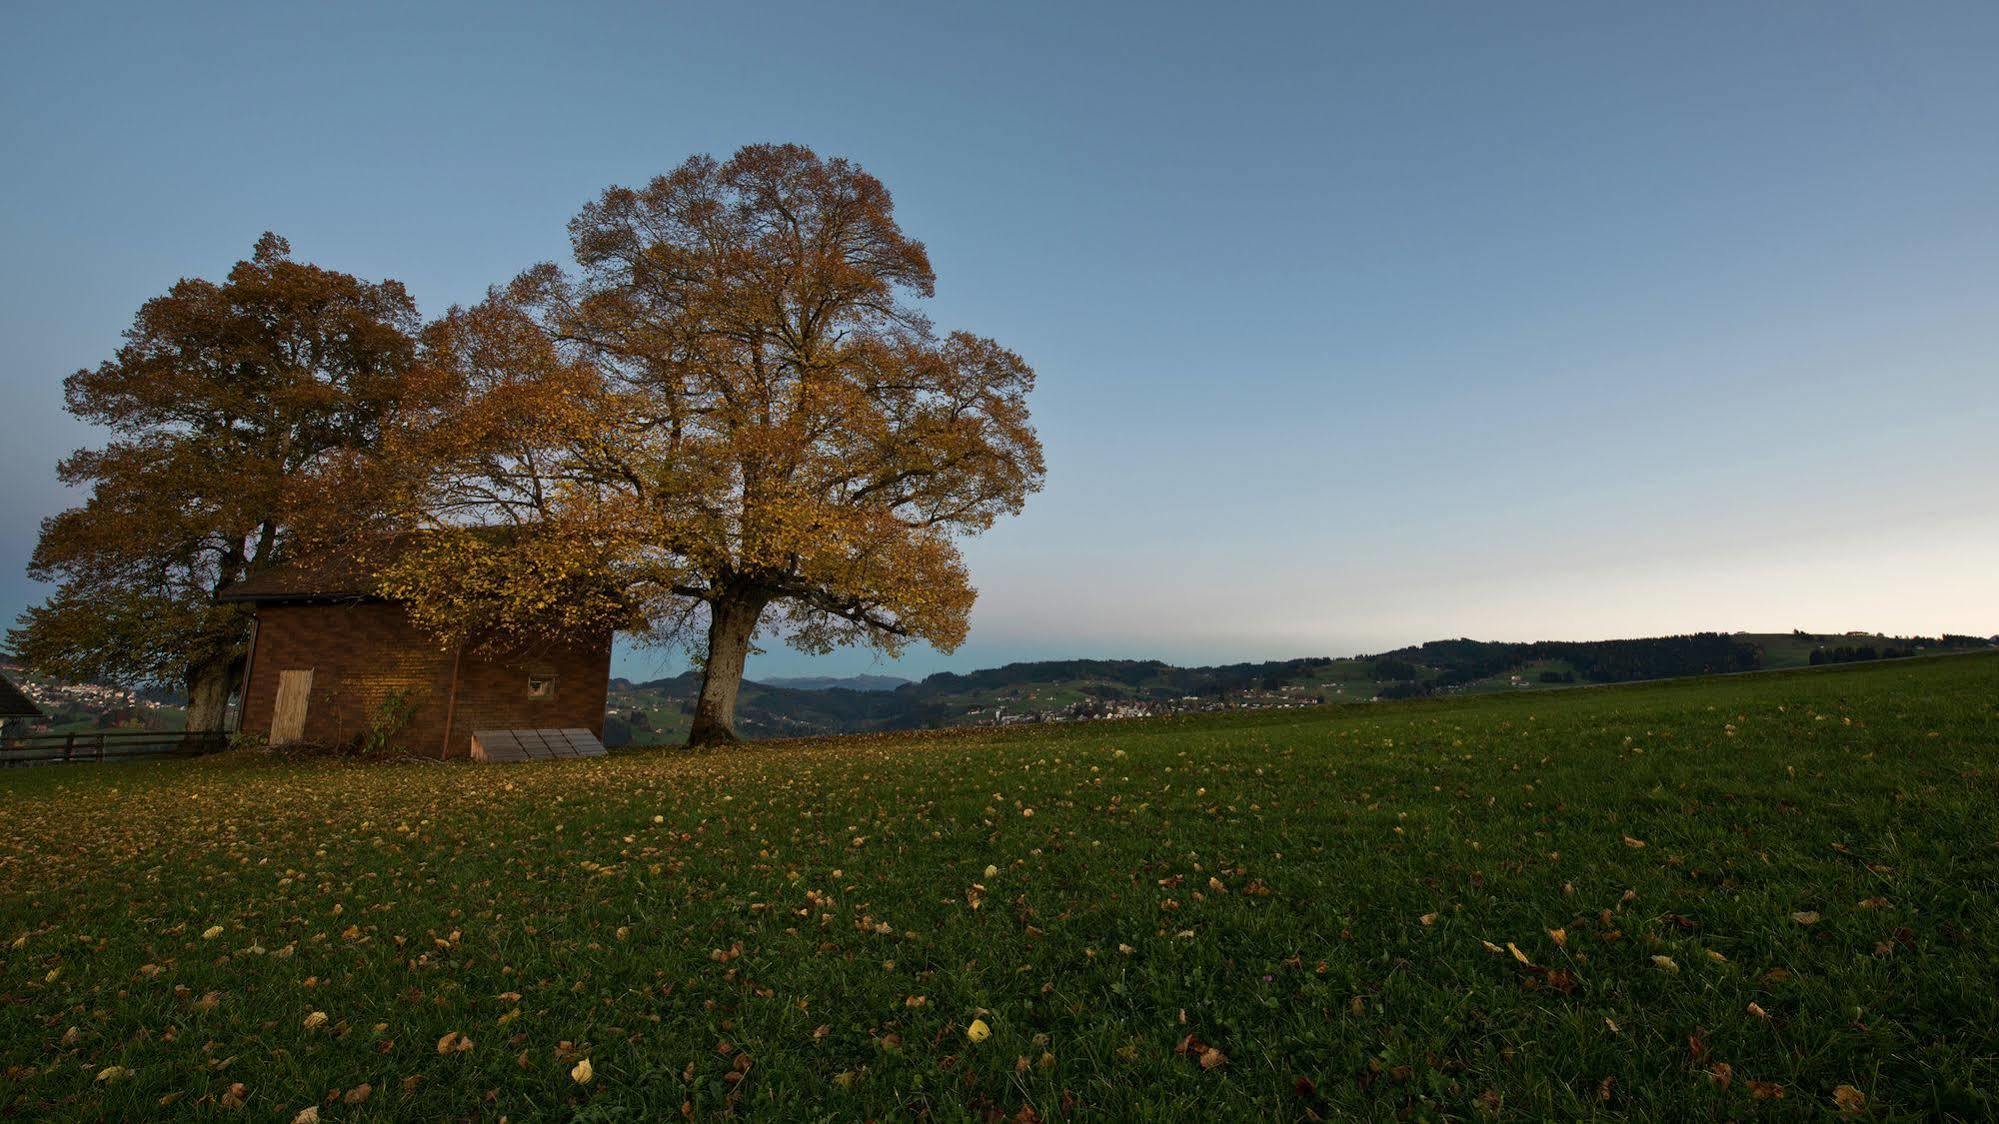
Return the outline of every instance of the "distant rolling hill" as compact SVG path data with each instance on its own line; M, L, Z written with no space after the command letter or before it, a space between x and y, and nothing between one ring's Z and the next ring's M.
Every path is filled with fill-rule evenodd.
M1183 668L1157 661L1075 660L1019 663L967 673L937 673L917 683L885 676L779 678L742 684L737 727L746 737L761 738L1034 722L1063 722L1232 710L1295 708L1347 702L1518 691L1795 667L1994 647L1992 638L1954 635L1898 638L1868 633L1825 634L1795 633L1723 633L1585 642L1495 642L1464 639L1436 641L1371 655ZM677 743L685 738L700 678L691 673L645 683L613 680L605 739L609 745Z

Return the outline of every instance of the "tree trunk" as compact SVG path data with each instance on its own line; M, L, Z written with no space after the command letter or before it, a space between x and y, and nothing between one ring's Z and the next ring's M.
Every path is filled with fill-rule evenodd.
M750 645L766 601L756 594L733 593L710 603L711 623L702 683L688 743L691 747L739 742L734 728L736 702Z
M185 677L188 696L186 731L191 732L226 732L227 704L240 676L241 661L238 657L212 660L189 667Z

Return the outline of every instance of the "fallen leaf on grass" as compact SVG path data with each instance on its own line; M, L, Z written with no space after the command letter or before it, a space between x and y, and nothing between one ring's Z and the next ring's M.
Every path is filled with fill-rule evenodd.
M1842 1112L1848 1114L1856 1114L1864 1110L1866 1103L1865 1094L1852 1085L1843 1084L1836 1087L1831 1096L1837 1108Z
M1820 919L1820 914L1815 911L1798 911L1791 915L1792 920L1799 924L1809 926L1817 923Z
M594 1079L594 1069L590 1060L586 1057L577 1063L572 1069L570 1074L573 1081L579 1084L588 1084Z

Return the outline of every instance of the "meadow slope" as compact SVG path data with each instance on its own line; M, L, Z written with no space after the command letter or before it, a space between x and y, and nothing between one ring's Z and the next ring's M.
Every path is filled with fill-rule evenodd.
M237 754L198 762L15 770L0 776L0 1112L29 1117L232 1116L287 1120L315 1105L321 1119L784 1116L1415 1117L1730 1116L1762 1111L1991 1118L1999 1097L1999 657L1978 655L1661 684L1224 717L770 744L699 755L650 749L598 761L519 766L293 763Z

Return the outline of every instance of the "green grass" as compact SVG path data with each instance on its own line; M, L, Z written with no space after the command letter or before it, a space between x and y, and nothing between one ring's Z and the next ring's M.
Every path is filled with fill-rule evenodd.
M44 1119L226 1114L232 1084L251 1118L283 1120L314 1104L325 1119L715 1116L967 1118L1031 1108L1043 1117L1732 1117L1760 1112L1830 1113L1841 1085L1884 1116L1991 1118L1999 1097L1999 657L1968 656L1679 683L1194 719L778 744L697 756L654 750L597 761L525 766L281 764L260 758L15 771L0 777L0 1113ZM438 1052L454 1031L473 1048Z

